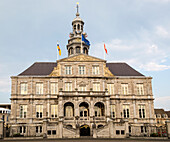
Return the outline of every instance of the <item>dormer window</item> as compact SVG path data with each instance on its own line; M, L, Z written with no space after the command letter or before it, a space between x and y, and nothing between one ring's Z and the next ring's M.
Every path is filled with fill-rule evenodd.
M94 65L93 67L92 65L92 69L93 75L98 75L99 73L99 66L98 65Z
M72 74L72 67L70 66L65 66L65 74L68 75Z

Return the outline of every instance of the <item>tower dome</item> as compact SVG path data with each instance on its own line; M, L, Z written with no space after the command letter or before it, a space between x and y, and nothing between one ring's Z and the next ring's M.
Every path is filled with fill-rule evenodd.
M85 37L87 36L87 34L83 32L84 28L84 22L80 17L79 10L78 12L79 8L79 6L77 3L77 9L76 18L73 19L72 24L72 30L74 30L70 33L69 37L71 38L68 41L67 48L68 52L68 56L70 56L78 54L88 54L89 46L91 45L84 43L86 42L82 41L82 36Z

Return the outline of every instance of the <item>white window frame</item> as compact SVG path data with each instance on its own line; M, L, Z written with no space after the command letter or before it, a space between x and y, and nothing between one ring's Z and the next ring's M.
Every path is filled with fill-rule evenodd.
M126 118L130 118L130 106L128 105L123 105L123 117Z
M108 94L114 94L114 84L113 83L109 83L107 84Z
M100 82L94 82L93 85L93 91L100 91Z
M121 92L123 95L127 95L128 93L128 84L121 84Z
M25 134L26 132L26 126L21 126L19 127L20 131L20 134ZM25 131L25 132L24 133L24 131Z
M20 118L26 118L27 116L27 105L20 105Z
M144 95L144 87L142 83L138 83L137 85L136 83L137 89L137 95Z
M116 112L115 111L116 109L115 109L115 105L111 105L111 117L114 118L116 117ZM113 114L113 113L115 113ZM113 115L114 115L114 116Z
M65 91L72 91L72 82L65 82Z
M86 91L86 85L80 85L79 87L79 91Z
M51 117L53 118L57 118L58 116L58 105L53 105L55 104L51 105Z
M36 94L40 94L39 95L43 94L43 83L36 83Z
M36 105L36 118L43 118L43 105ZM37 112L39 113L39 116L37 116ZM42 113L42 115L40 115L40 113ZM42 117L41 117L42 116Z
M85 65L79 65L79 74L81 75L85 75L86 70Z
M28 86L27 82L22 82L20 85L20 94L25 95L23 94L28 94Z
M72 73L72 66L70 65L66 65L65 68L65 74L67 75L71 75Z
M92 71L93 75L99 75L99 65L93 65L92 67Z
M138 108L139 112L139 118L146 118L146 114L145 111L146 113L145 106L146 105L138 105L139 109Z
M35 127L36 131L36 133L41 133L44 131L42 129L44 128L41 126L37 126ZM40 130L41 130L41 131L40 132ZM37 128L38 128L38 129L37 129ZM38 130L38 132L37 131Z
M51 92L51 94L57 94L58 92L58 83L54 82L51 82L50 86Z

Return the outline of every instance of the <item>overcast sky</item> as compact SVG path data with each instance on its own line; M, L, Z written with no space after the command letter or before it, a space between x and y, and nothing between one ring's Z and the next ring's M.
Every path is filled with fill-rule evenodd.
M105 42L108 52L106 59L110 62L126 62L133 67L145 75L153 77L153 89L155 101L155 107L170 110L170 39L170 0L91 0L79 0L80 6L80 17L85 21L85 31L91 44L90 50L89 54L103 59L103 42ZM76 0L5 0L1 0L0 3L0 103L10 102L10 76L16 76L35 62L56 61L56 42L59 41L62 53L61 58L67 57L66 43L69 38L69 34L72 30L71 22L75 18L76 8Z

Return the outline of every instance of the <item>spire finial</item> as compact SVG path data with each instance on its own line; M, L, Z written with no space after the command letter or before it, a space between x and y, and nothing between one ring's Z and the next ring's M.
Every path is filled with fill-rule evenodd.
M76 9L77 7L77 11L76 16L79 16L79 2L75 3L77 4Z

